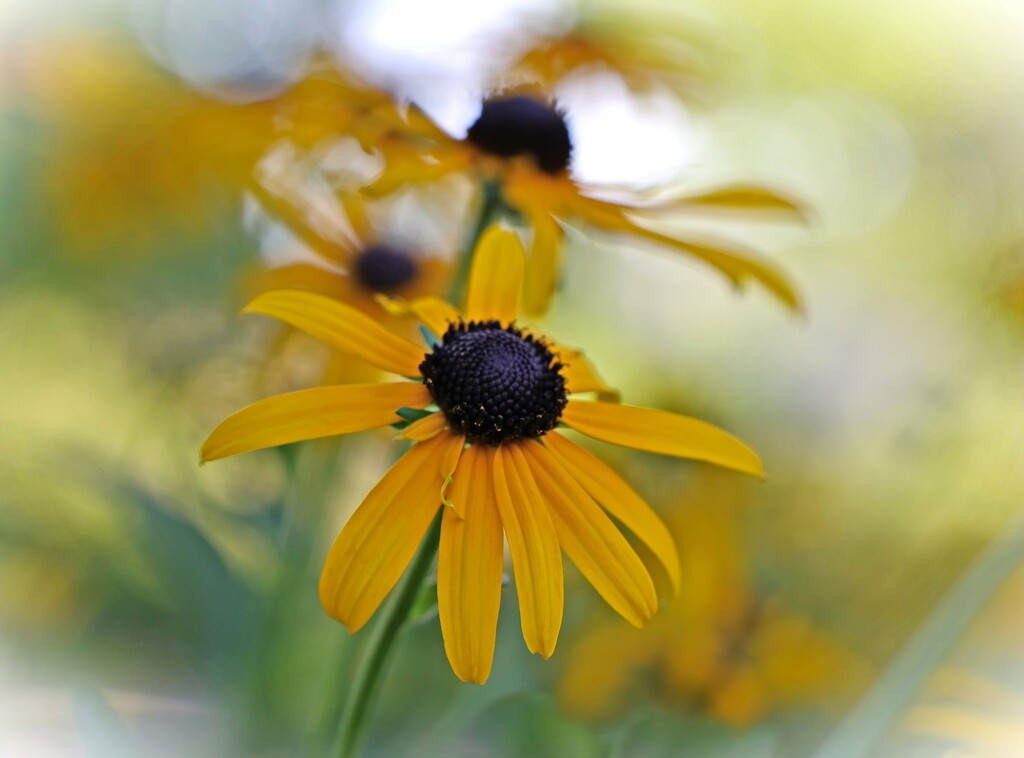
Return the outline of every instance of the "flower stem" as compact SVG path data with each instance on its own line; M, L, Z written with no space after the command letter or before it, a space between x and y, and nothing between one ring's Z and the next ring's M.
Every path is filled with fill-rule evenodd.
M353 758L357 753L366 722L366 716L393 650L395 640L407 620L438 550L442 512L439 510L410 565L384 607L355 674L331 753L340 758Z
M476 223L471 232L469 239L458 264L449 295L449 302L457 306L463 302L474 251L479 240L490 224L498 217L507 212L507 207L504 202L499 183L495 181L489 181L483 184L481 203Z

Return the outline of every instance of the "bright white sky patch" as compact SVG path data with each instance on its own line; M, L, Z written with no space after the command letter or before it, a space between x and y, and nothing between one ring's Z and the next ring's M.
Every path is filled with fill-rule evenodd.
M621 79L611 72L598 71L571 77L558 90L558 99L567 112L573 143L573 177L585 183L625 185L643 187L670 181L687 165L693 161L696 150L695 127L682 103L669 92L656 92L639 97L632 94Z

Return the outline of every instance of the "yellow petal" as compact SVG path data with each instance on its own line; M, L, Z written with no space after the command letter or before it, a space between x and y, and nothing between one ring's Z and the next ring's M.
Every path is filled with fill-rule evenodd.
M351 244L339 230L330 228L328 220L318 216L315 208L300 197L289 198L268 189L258 182L254 182L249 185L250 190L267 212L273 217L287 226L303 243L326 259L344 265L348 265L356 251Z
M533 230L533 235L526 275L523 303L523 309L526 314L533 316L540 316L546 312L552 295L557 287L560 268L561 250L564 233L558 222L546 210L535 210L531 207L526 209L527 215Z
M702 241L677 239L637 224L625 214L628 209L591 198L577 196L572 203L577 214L586 221L606 231L636 236L678 250L707 263L724 275L738 288L751 279L758 281L787 305L798 312L802 309L799 297L785 276L768 265L756 259L753 253L738 248L735 244L716 241Z
M353 230L357 239L364 245L369 245L375 235L373 226L369 219L365 199L360 195L349 192L339 195L338 199Z
M319 585L320 602L329 614L344 623L353 634L366 623L404 572L440 505L440 465L449 435L439 435L433 439L416 445L393 465L353 514L338 536L327 557Z
M775 268L755 258L753 254L745 250L741 250L731 243L677 239L634 224L632 233L681 251L704 261L721 272L738 287L742 286L750 279L758 281L794 311L802 312L803 308L799 295L785 276Z
M710 424L696 419L660 410L600 402L570 401L562 415L563 423L588 436L610 443L673 456L704 461L760 477L764 475L762 463L756 454L738 439Z
M449 485L453 482L454 474L465 448L465 439L464 435L449 434L449 440L442 454L439 472L442 480L440 495L442 503L450 508L460 518L464 515L463 510L445 495Z
M606 384L600 377L591 363L582 352L559 345L553 345L552 348L563 365L561 373L565 377L568 393L576 393L595 392L600 400L618 402L620 395L619 391Z
M294 289L309 291L339 300L345 300L352 296L352 285L349 277L319 266L301 263L271 268L261 269L247 279L245 289L249 298L261 293L275 290Z
M392 315L403 317L412 316L426 326L435 336L440 337L446 332L450 323L458 322L461 318L458 310L445 301L435 296L427 296L408 301L401 298L382 295L377 295L375 299Z
M403 439L414 441L425 441L435 436L447 427L447 418L442 412L436 412L412 422L398 433L397 437Z
M531 471L545 503L549 507L560 544L582 573L609 605L637 628L646 623L657 610L658 600L654 585L644 565L626 539L586 491L561 466L556 458L538 442L530 440L520 445L509 446L509 456L523 458L519 465Z
M430 155L424 153L420 146L394 137L389 139L377 140L373 147L383 158L385 165L381 173L369 184L360 190L365 196L373 198L385 197L407 186L429 182L435 182L452 173L461 171L468 167L472 159L471 153L453 144L450 149L434 150Z
M470 272L466 302L465 315L468 320L498 320L504 324L514 321L518 314L518 307L525 266L525 253L517 234L510 229L499 225L493 225L484 232L475 250Z
M613 470L595 456L556 432L552 432L544 436L543 443L556 457L564 469L606 510L632 532L651 550L664 567L670 579L674 592L679 590L681 579L681 565L675 542L666 526L650 506Z
M561 624L564 600L563 574L559 544L551 516L545 506L529 469L520 463L520 458L508 454L511 445L487 450L492 460L496 501L512 559L524 638L530 651L548 658L554 652Z
M317 294L295 290L279 290L258 295L246 307L244 311L272 316L306 332L342 352L358 356L380 369L404 376L419 376L419 367L426 351L413 343L386 330L375 321L353 307Z
M243 408L220 423L201 447L201 460L205 462L258 449L311 439L366 430L401 421L395 411L402 407L421 408L433 401L429 392L422 384L409 382L380 384L332 386L298 391L270 397Z
M456 308L440 298L430 296L415 299L411 304L411 313L437 337L442 337L450 324L458 322L461 317Z
M454 672L463 681L483 684L489 676L494 652L503 572L503 546L502 529L495 500L490 458L482 446L474 445L464 452L450 489L451 498L463 511L462 519L452 510L445 509L442 522L437 573L438 610L445 649Z
M643 210L648 211L676 211L682 209L707 207L708 208L746 212L774 212L790 215L802 222L807 222L809 215L807 207L801 202L770 189L752 185L735 185L717 188L671 200Z

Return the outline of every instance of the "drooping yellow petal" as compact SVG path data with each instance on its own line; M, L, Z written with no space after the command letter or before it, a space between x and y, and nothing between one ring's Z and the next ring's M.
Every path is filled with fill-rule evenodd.
M371 244L374 238L374 228L369 219L365 199L360 195L349 191L338 196L339 201L356 237L362 245L367 246Z
M497 320L505 324L516 319L525 268L525 253L517 234L511 229L498 225L493 225L484 232L475 250L470 271L466 301L465 316L468 320Z
M565 424L590 437L614 444L684 458L704 461L760 477L764 476L763 466L757 455L741 441L711 424L692 418L660 410L600 402L573 401L571 398L561 418Z
M565 378L568 393L576 393L595 392L598 399L611 402L618 402L620 395L619 391L605 383L600 377L591 363L582 352L559 345L553 345L552 349L558 356L563 365L561 372Z
M545 503L549 507L560 544L582 573L609 605L637 628L646 623L657 610L658 601L653 582L639 557L610 519L585 490L561 466L552 453L537 442L530 440L520 445L510 446L508 455L521 459L520 466L531 471Z
M703 261L715 268L739 288L751 279L759 282L796 312L802 309L799 297L785 276L767 264L757 260L752 252L741 249L733 243L709 240L678 239L640 225L627 216L628 208L582 196L572 198L572 209L584 220L606 231L639 237L677 250Z
M529 650L548 658L554 652L561 624L564 601L563 571L557 533L528 467L520 464L521 457L509 455L510 444L487 451L492 460L496 503L511 554L519 603L523 635Z
M295 290L280 290L260 294L245 307L244 311L272 316L306 332L338 350L361 358L383 370L409 377L419 376L419 367L426 351L413 343L386 330L375 321L351 306L317 294Z
M632 532L651 550L666 570L675 592L679 590L681 579L681 565L675 542L665 524L649 505L613 470L595 456L556 432L552 432L544 436L543 443L556 457L564 469L606 510Z
M742 287L750 278L759 282L795 312L802 312L803 306L799 295L785 276L775 268L755 258L753 253L740 249L733 243L714 241L680 240L634 224L632 233L650 240L681 251L706 262L721 272L738 287Z
M442 434L426 442L419 443L397 461L365 498L339 534L327 557L319 585L320 602L329 614L343 623L353 634L364 625L397 582L414 554L440 504L439 490L441 482L440 466L450 435Z
M438 612L446 652L454 672L463 681L483 684L489 676L494 652L502 582L503 550L502 528L497 509L490 457L482 446L474 445L464 452L450 488L450 497L464 515L462 519L451 509L445 509L442 522L437 574Z
M337 229L332 226L330 220L322 218L314 207L299 196L289 197L272 191L259 182L254 182L249 185L250 190L270 215L287 226L305 245L328 260L344 265L349 265L356 251L351 242Z
M642 210L646 212L655 211L676 211L682 209L693 209L708 208L744 212L770 212L792 216L805 224L808 220L809 214L806 205L777 191L753 185L731 185L676 198Z
M403 439L414 441L424 441L433 437L446 428L447 424L447 418L442 412L436 412L412 422L398 433L397 437Z
M332 386L298 391L270 397L243 408L221 422L202 445L200 458L205 462L258 449L328 436L367 430L399 421L396 410L402 407L421 408L433 401L430 393L422 384L409 382Z
M403 317L408 316L414 317L427 327L435 336L440 337L446 332L449 324L459 321L460 315L456 308L440 298L433 296L427 296L408 301L400 298L382 295L377 295L376 300L390 314Z
M385 197L406 186L438 181L447 175L465 170L472 163L472 153L453 143L443 149L435 149L426 155L421 145L398 136L386 135L372 146L383 159L385 164L380 175L360 191L368 197L375 198Z
M564 232L560 224L545 209L535 209L531 206L525 209L533 231L533 235L524 288L523 309L526 314L532 316L540 316L546 312L552 295L558 285L561 260L561 250Z

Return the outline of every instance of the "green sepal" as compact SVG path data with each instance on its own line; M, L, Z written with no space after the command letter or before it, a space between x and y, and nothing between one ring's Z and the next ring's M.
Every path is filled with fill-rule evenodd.
M405 428L412 423L432 414L434 411L422 409L409 408L404 406L394 411L403 421L392 424L392 428L400 430Z

